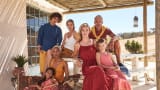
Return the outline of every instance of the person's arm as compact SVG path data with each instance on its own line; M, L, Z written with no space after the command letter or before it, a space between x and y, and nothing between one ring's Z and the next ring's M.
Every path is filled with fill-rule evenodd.
M100 53L97 52L96 55L96 61L99 66L101 66L100 59Z
M62 31L59 27L57 33L58 34L57 37L57 44L60 45L61 45L62 39Z
M39 90L41 90L41 87L38 85L29 85L29 87L35 87Z
M114 65L115 69L120 70L119 65L117 65L117 63L113 58L112 54L110 52L109 54L110 56Z
M44 26L41 26L38 32L38 37L37 41L38 47L38 52L40 52L42 45L43 41L42 43L43 39L43 32Z
M38 90L44 90L49 87L53 87L58 85L56 84L50 84L52 85L48 85L46 86L41 89Z
M112 38L111 41L114 41L119 40L119 37L114 34L110 29L107 29L106 31L107 35L108 35Z
M52 88L58 85L59 84L51 84L49 85L48 85L44 87L41 89L39 90L45 90L45 89L50 87L50 88L54 89Z
M68 80L69 75L68 66L67 62L65 62L64 65L65 77L65 81Z
M106 66L102 64L101 65L100 58L100 53L98 51L96 54L96 59L97 63L100 67L110 69L114 69L116 67L112 66L114 67L110 66Z
M77 42L80 40L80 35L75 31L73 34L74 37Z
M57 80L53 78L52 81L53 84L58 85L58 84Z
M92 31L90 31L89 36L89 38L94 39L94 35L93 35Z
M67 35L67 33L65 33L64 38L61 45L61 48L64 48L65 43Z
M106 30L107 35L109 35L112 39L115 35L116 36L108 27Z
M78 41L74 46L74 51L72 55L73 58L77 58L78 57L80 45Z
M114 65L117 65L117 63L112 54L108 52L111 58Z
M97 44L95 39L93 39L93 43L97 50Z

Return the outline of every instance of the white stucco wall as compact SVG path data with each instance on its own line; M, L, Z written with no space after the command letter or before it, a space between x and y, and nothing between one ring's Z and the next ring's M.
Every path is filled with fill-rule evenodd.
M27 56L27 38L26 21L26 0L0 0L0 84L1 86L0 90L13 90L12 84L11 84L10 80L12 76L11 70L12 71L15 65L16 64L12 61L11 60L12 57L19 54L23 54Z

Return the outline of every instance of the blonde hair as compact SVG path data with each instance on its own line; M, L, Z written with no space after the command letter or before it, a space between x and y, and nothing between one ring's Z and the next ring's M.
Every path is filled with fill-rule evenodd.
M59 49L57 50L61 51L61 47L57 45L56 45L52 47L52 51L54 49Z
M88 27L88 28L90 32L90 25L89 27L88 23L84 23L82 24L81 24L79 29L80 41L82 40L82 28L84 27Z

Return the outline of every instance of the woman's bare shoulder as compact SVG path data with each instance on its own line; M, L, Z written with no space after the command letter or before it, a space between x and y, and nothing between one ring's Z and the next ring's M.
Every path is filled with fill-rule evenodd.
M67 36L69 32L66 32L64 35L64 37L68 37Z
M96 56L100 57L98 56L100 56L100 52L96 52Z

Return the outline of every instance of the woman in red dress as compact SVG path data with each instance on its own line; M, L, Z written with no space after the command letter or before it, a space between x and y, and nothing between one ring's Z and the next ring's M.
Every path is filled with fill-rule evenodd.
M79 55L79 56L83 63L82 66L82 72L84 76L83 86L83 90L112 90L112 83L109 82L112 82L112 79L106 75L105 74L104 70L101 67L97 66L96 59L96 48L95 48L93 40L89 38L90 29L87 23L85 23L80 26L80 34L81 38L80 42L79 42L75 44L75 48L74 55Z

